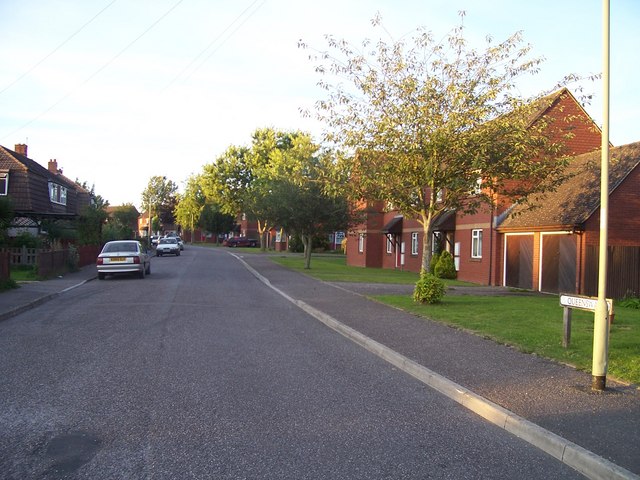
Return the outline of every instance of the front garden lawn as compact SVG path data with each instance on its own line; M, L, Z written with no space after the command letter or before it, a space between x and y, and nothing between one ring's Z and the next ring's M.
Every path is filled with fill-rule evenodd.
M563 311L557 295L535 295L517 294L504 296L454 295L448 294L439 305L423 305L415 303L410 295L384 295L371 297L378 301L404 310L422 317L467 330L499 342L513 346L524 352L538 355L571 365L590 373L592 366L593 334L594 313L577 310L573 310L571 343L568 349L562 348L563 332ZM620 380L640 385L640 310L622 307L615 303L615 319L610 330L608 374ZM311 269L304 271L303 258L294 256L272 256L274 262L325 281L372 283L396 283L411 284L416 282L419 276L415 273L384 269L353 267L346 266L344 257L312 257ZM446 281L449 286L457 284L472 285L464 282Z

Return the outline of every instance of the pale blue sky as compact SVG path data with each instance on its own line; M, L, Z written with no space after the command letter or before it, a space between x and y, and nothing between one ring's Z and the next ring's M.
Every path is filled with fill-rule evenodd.
M551 88L567 73L592 74L602 70L601 0L447 0L125 0L0 0L0 144L11 149L17 143L28 143L30 157L45 166L54 157L69 178L86 181L113 205L130 202L140 207L140 195L151 175L165 175L180 185L232 144L247 144L254 129L267 126L309 131L318 137L322 126L300 116L299 109L309 107L323 95L315 85L318 79L306 51L296 48L299 38L319 49L325 49L324 33L357 41L381 34L371 28L370 19L379 11L390 34L397 38L423 25L440 37L459 22L458 11L466 10L465 25L468 38L479 46L487 34L500 41L520 29L536 55L546 57L540 74L520 85L524 95ZM640 4L637 0L613 0L611 10L611 140L616 146L639 140L640 95L636 86L640 71L638 59ZM586 110L600 124L602 120L602 85L598 82L585 85L596 96Z

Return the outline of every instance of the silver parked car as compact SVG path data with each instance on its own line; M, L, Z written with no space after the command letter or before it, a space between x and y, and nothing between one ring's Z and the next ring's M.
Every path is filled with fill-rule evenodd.
M150 256L147 251L143 248L140 242L132 240L107 241L97 259L96 264L98 272L98 279L103 280L107 274L132 273L136 274L141 278L145 278L145 275L151 273L150 264Z
M156 247L156 256L162 256L166 254L174 254L179 257L181 248L179 243L177 237L173 236L174 237L165 237L160 239L158 244Z

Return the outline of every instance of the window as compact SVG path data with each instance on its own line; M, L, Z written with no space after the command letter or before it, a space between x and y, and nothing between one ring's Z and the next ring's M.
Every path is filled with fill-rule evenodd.
M50 201L57 204L66 205L67 203L67 191L66 187L61 186L61 185L50 182L49 185Z
M476 180L472 193L475 195L478 195L482 193L482 177L478 177Z
M393 244L392 240L391 235L387 234L386 237L386 253L389 254L393 253Z
M4 196L8 195L8 186L9 174L6 172L0 172L0 196Z
M472 239L471 258L482 258L482 229L472 229Z
M364 251L364 234L360 233L362 234L359 234L358 243L358 251L359 253L363 253Z
M418 242L418 232L412 232L411 239L411 255L418 255L418 251L419 247Z

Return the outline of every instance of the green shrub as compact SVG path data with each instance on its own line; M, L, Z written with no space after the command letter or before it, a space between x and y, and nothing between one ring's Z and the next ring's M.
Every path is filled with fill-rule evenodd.
M68 248L67 266L71 272L79 271L79 259L80 261L79 253L76 246L71 243Z
M9 243L11 247L20 247L24 246L28 248L42 248L42 242L41 238L34 236L27 232L23 232L11 239Z
M16 281L10 278L4 280L0 280L0 291L3 291L17 288L19 287Z
M415 302L424 304L425 303L432 304L439 303L445 295L445 285L443 281L432 274L428 273L422 273L414 289L413 298Z
M443 251L440 255L433 272L438 278L445 279L456 279L457 275L456 271L453 257L449 251Z
M440 254L438 253L433 253L432 258L431 256L429 271L432 273L436 272L435 271L435 269L440 257Z
M636 309L640 309L640 298L628 295L627 295L620 301L619 305L623 307Z

